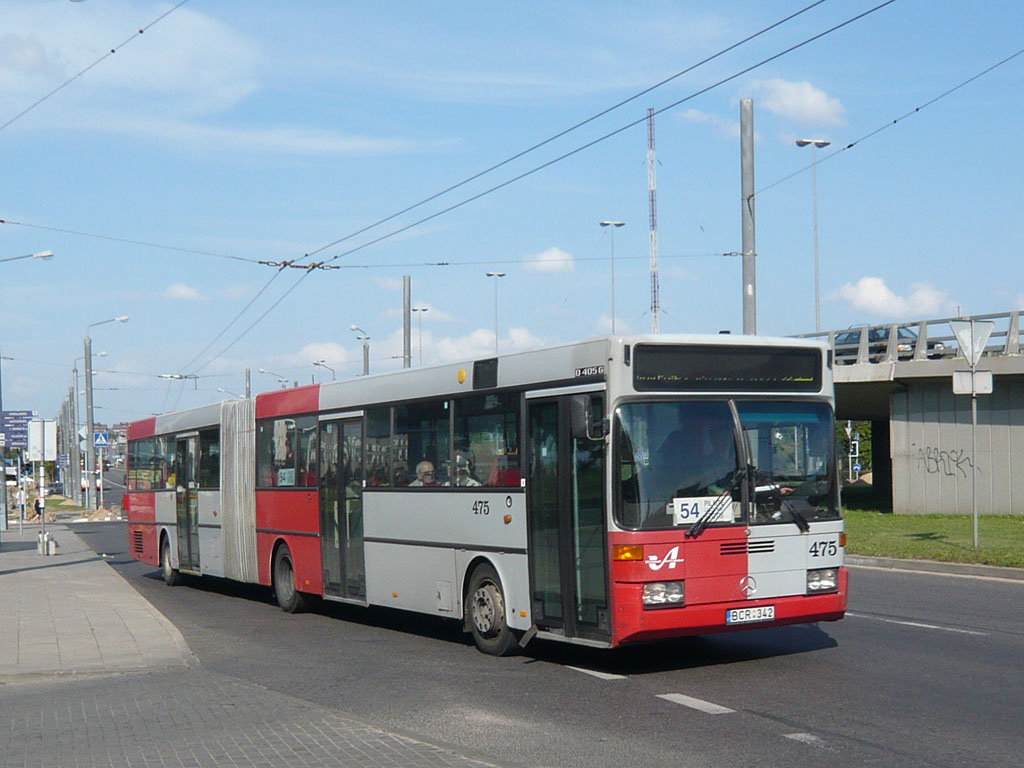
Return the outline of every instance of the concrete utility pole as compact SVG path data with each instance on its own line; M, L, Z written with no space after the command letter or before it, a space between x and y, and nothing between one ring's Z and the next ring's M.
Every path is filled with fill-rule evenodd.
M742 99L740 104L741 110L741 133L742 257L742 280L743 334L756 334L756 260L754 196L754 154L753 99Z
M403 368L411 368L411 277L405 274L403 277Z

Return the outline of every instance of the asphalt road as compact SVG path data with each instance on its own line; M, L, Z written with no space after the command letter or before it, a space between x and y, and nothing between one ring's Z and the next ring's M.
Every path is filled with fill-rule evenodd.
M535 641L523 656L497 659L480 655L453 623L392 612L322 603L310 613L289 616L275 608L268 590L208 578L175 588L167 588L153 569L129 559L123 523L75 525L75 532L97 550L181 630L204 667L345 712L361 720L507 766L763 766L768 765L891 766L1019 766L1024 758L1024 620L1024 583L860 568L852 569L849 615L844 621L682 640L608 652Z

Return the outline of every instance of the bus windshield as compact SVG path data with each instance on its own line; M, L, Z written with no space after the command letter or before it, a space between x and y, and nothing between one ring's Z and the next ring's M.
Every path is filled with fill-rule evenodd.
M731 402L724 400L623 402L616 410L617 522L625 528L645 530L689 526L705 516L705 525L760 524L809 521L838 518L832 411L826 403L812 402L734 400L737 423Z

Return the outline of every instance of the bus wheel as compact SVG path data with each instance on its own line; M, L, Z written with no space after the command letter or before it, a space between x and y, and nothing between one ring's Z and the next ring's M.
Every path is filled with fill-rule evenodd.
M465 611L471 633L478 649L486 654L498 656L508 655L518 648L517 636L506 622L505 602L499 577L491 565L483 564L474 569L466 596Z
M290 613L299 612L304 608L305 602L302 595L295 587L295 575L292 557L287 544L283 544L275 551L273 566L273 582L276 601L283 611Z
M181 575L179 570L174 568L171 563L171 550L168 537L164 537L162 541L161 552L161 566L165 583L169 586L177 586L181 581Z

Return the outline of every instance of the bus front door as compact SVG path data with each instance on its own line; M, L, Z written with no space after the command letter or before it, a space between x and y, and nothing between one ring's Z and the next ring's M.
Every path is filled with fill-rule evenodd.
M365 571L363 547L362 482L362 418L325 421L320 423L320 489L321 546L324 590L326 595L359 602L366 602Z
M533 622L540 629L571 637L605 641L610 638L604 487L604 441L575 440L571 435L569 397L528 401L529 448L528 509L529 555ZM599 396L594 402L599 414L602 407Z
M178 543L179 568L184 571L200 572L200 556L198 526L198 484L197 479L198 457L198 434L177 438L175 446L174 471L175 479L177 537Z

